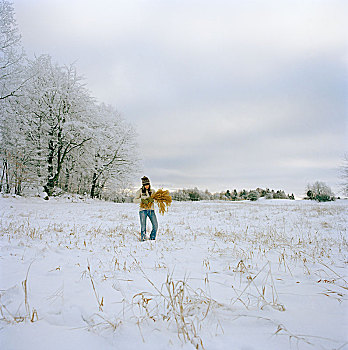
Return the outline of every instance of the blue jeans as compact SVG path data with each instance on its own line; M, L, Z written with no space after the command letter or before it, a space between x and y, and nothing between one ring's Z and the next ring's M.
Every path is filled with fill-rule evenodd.
M146 220L148 216L152 224L152 230L150 236L150 240L155 240L158 227L158 224L155 212L154 210L143 210L139 212L140 217L141 229L141 240L144 241L146 237Z

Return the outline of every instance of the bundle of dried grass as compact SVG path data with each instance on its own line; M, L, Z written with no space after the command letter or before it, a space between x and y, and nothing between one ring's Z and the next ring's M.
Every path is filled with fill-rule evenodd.
M163 191L162 189L159 189L156 193L152 195L152 197L156 202L159 208L159 212L162 216L167 210L168 212L168 207L171 205L172 201L172 199L170 195L168 190Z
M142 209L151 210L152 206L153 202L154 204L154 199L152 197L148 197L150 198L142 199L140 205Z

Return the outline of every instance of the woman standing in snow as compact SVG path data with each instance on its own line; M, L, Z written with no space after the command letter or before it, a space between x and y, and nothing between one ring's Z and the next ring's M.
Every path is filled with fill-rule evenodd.
M140 205L139 211L141 228L141 236L140 240L145 242L146 236L146 220L148 216L152 224L152 230L150 236L150 240L155 240L158 227L158 224L154 208L154 201L151 196L156 192L152 187L151 189L150 181L145 175L142 179L142 186L136 193L134 200L135 203L139 203ZM143 209L144 204L150 209Z

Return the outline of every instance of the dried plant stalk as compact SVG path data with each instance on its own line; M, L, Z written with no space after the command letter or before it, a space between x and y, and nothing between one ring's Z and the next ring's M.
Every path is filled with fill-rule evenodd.
M152 196L151 197L144 199L142 199L140 204L141 208L147 210L151 210L152 208L152 207L154 200Z
M172 199L170 195L168 190L165 190L159 189L152 197L156 202L159 208L159 212L162 216L167 210L168 212L168 207L171 205L172 201Z
M168 207L171 205L172 199L170 195L168 190L165 190L159 189L156 193L152 194L149 198L142 200L140 205L142 209L149 210L151 210L154 201L156 202L159 208L159 212L162 216L167 210L168 212Z

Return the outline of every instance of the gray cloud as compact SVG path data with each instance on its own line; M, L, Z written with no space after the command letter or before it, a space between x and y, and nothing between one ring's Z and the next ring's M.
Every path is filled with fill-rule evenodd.
M348 8L346 1L303 0L299 1L169 1L72 1L14 0L24 45L28 53L49 53L64 64L77 60L79 71L86 76L88 85L97 98L116 106L126 118L136 124L144 159L144 171L158 184L164 184L169 187L198 186L215 190L233 187L277 186L301 194L308 181L323 180L335 188L338 181L336 168L347 150L347 35L346 15Z

